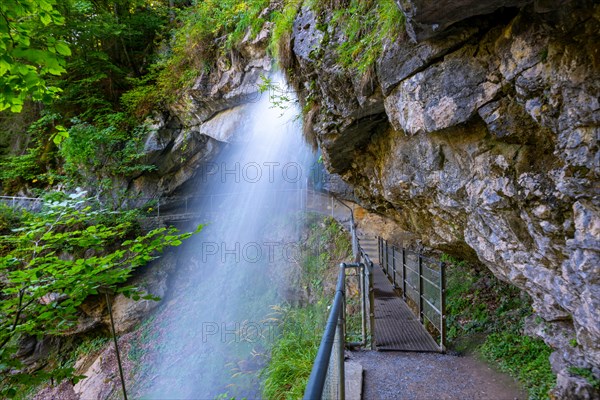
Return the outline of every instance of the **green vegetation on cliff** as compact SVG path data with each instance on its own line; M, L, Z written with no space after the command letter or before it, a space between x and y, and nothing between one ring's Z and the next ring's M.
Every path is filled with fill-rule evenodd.
M150 66L151 71L148 75L134 81L137 87L125 95L124 100L136 115L143 116L152 109L165 104L175 102L182 93L192 87L198 77L214 69L217 61L221 55L229 53L226 59L236 52L236 47L248 34L250 38L255 36L270 17L269 0L255 0L244 2L233 0L210 0L197 3L180 11L177 16L177 23L173 30L171 39L166 43L168 50L158 55L155 62Z
M331 23L343 32L345 39L339 46L338 53L340 64L348 68L356 69L360 73L366 72L369 68L373 68L376 61L381 55L386 40L397 40L404 23L404 16L397 5L393 0L373 0L369 1L351 0L349 5L335 10Z
M102 194L150 169L142 156L143 144L140 140L148 130L143 121L149 114L181 102L185 92L202 76L207 77L219 68L239 68L244 49L263 28L268 28L271 36L260 43L285 67L289 63L292 25L301 7L310 7L323 18L322 29L330 35L335 31L342 37L337 55L341 66L357 69L361 73L370 71L388 39L397 35L403 23L403 17L393 0L351 1L344 5L298 0L272 2L268 0L180 2L139 0L99 1L48 0L40 2L10 0L2 9L8 23L0 26L0 45L8 49L7 57L0 66L0 84L3 88L2 107L24 112L20 119L0 112L0 162L2 169L0 176L3 192L10 193L47 189L60 183L67 188L85 184Z

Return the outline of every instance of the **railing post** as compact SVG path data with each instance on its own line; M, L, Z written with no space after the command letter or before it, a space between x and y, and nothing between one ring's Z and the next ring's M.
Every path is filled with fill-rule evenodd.
M344 350L345 352L346 329L345 323L346 317L346 307L345 284L345 276L346 264L341 262L340 267L343 270L340 276L342 280L341 289L342 305L337 325L338 335L338 352L339 384L339 388L338 392L340 400L345 400L345 368L344 361L345 357Z
M388 243L389 242L385 241L385 269L386 275L388 275L389 277L388 268L389 256L388 247Z
M421 252L419 252L418 257L418 277L419 281L418 286L418 293L419 299L418 303L419 307L418 312L419 310L419 318L421 323L425 322L424 321L423 314L424 313L423 306L423 273L422 260L422 256Z
M361 294L361 306L362 340L362 346L365 346L367 342L366 329L367 312L366 307L366 272L364 263L360 263L359 272L360 270L360 276L359 278Z
M341 262L340 267L344 273L340 275L342 279L341 285L342 301L342 308L340 313L340 317L338 321L341 320L342 322L342 329L343 337L342 335L343 340L345 340L346 330L345 323L346 304L345 291L346 287L345 280L346 272L345 272L347 267L346 263L342 263Z
M353 217L351 214L351 236L352 244L353 262L358 262L360 257L359 250L358 237L357 239L356 229Z
M402 249L402 292L403 298L406 302L406 251L404 247Z
M385 257L386 259L385 253L385 249L386 243L385 239L382 238L382 244L381 248L382 250L380 267L384 270L385 270L385 262L386 264Z
M374 305L375 299L374 295L373 278L373 263L374 262L370 261L368 270L369 290L369 310L370 322L371 344L371 350L375 350L375 320Z
M393 288L395 289L397 288L396 281L396 265L395 258L396 256L395 251L395 247L396 246L392 245L392 270L393 278L392 276Z
M440 313L441 311L440 320L440 351L443 353L446 349L446 276L445 269L446 265L443 261L440 264Z
M339 374L339 385L338 394L340 400L345 400L345 368L344 361L345 357L344 350L345 335L344 320L342 316L338 321L338 327L337 325L338 333L338 352ZM342 310L342 315L344 313ZM343 303L345 304L345 301ZM343 307L345 308L345 305Z

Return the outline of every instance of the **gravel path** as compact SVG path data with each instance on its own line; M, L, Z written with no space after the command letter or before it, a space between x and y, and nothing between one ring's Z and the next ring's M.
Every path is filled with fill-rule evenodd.
M371 351L355 351L346 353L348 360L361 364L364 370L363 381L363 400L407 399L426 400L458 399L463 400L471 399L502 400L527 399L526 394L511 377L493 370L484 363L469 356L456 356L431 353L383 352Z

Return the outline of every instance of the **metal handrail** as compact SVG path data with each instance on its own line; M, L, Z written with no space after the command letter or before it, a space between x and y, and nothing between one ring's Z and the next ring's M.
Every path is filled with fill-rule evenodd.
M36 198L20 196L0 196L0 199L5 200L19 200L32 201L36 201L43 200L40 198Z
M338 340L338 371L338 387L337 398L343 400L345 396L344 350L346 346L366 346L368 341L367 328L367 301L368 305L370 336L370 348L375 349L374 334L375 321L374 308L373 263L368 255L360 245L356 231L353 209L343 202L336 198L337 202L349 209L351 218L350 232L352 237L353 257L354 263L340 263L340 270L334 299L316 358L305 390L304 399L310 400L322 399L327 377L328 369L331 364L336 335ZM345 309L346 305L345 288L345 269L356 268L358 273L361 293L362 335L362 342L349 343L345 341L346 330L345 321Z
M345 264L341 264L334 299L315 361L305 391L304 400L310 400L321 399L322 397L336 334L337 331L340 347L339 351L340 356L340 376L339 380L340 388L340 399L344 399L345 384L344 367L344 358L343 315L343 309L345 305Z

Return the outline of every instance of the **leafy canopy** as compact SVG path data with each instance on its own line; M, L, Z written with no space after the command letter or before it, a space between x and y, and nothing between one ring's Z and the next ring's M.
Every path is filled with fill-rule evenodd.
M40 34L40 30L50 25L64 25L64 19L55 8L56 0L1 0L0 5L0 59L0 111L8 109L13 112L20 112L26 99L30 96L34 101L49 101L61 90L57 87L47 85L45 77L49 75L59 75L65 72L65 56L71 55L71 50L66 42L51 35Z

